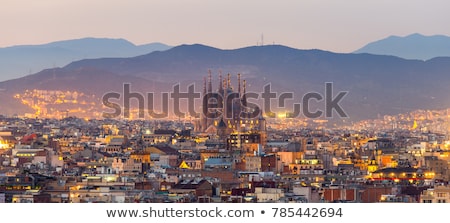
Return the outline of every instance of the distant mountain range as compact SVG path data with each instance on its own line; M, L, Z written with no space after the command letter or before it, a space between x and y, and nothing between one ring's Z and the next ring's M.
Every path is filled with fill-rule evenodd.
M92 38L84 38L82 39L68 40L39 45L24 45L0 48L0 81L21 77L38 72L44 69L55 67L62 67L73 61L84 59L110 57L131 57L146 54L155 51L161 51L169 49L171 47L161 43L153 43L142 45L136 45L124 39Z
M161 43L152 43L141 45L136 45L124 39L98 38L83 38L77 39L60 41L39 45L22 45L0 48L0 81L3 81L20 77L35 73L48 68L63 67L71 62L86 59L109 58L123 58L139 56L150 53L154 51L165 51L172 47ZM370 43L352 53L366 53L378 55L389 55L409 59L427 60L432 58L450 56L450 37L441 35L427 36L419 34L412 34L404 37L394 36Z
M380 55L389 55L396 56L407 59L413 59L428 60L437 57L446 57L450 56L450 37L442 35L425 36L420 34L415 33L404 37L395 36L391 36L387 38L377 41L368 44L360 49L357 50L353 53L366 53Z
M341 54L318 50L301 50L279 45L256 46L230 50L224 50L202 45L197 44L177 46L165 51L159 51L135 57L125 58L108 58L79 60L61 68L48 69L19 79L0 82L0 93L5 97L0 97L0 113L16 112L30 112L31 106L20 104L13 96L32 89L49 90L76 91L96 96L96 104L101 108L100 96L112 91L121 92L124 83L130 83L133 91L144 93L149 92L170 92L172 84L181 83L183 92L188 84L195 83L197 91L202 92L203 80L211 69L213 76L213 88L218 89L218 74L220 70L225 78L228 73L232 74L232 83L236 90L236 74L240 73L248 84L248 91L262 93L264 85L270 83L274 92L293 92L296 98L287 101L288 106L293 102L301 102L302 96L308 92L317 92L324 95L325 82L331 82L335 85L333 95L337 95L339 91L348 91L347 96L340 102L350 119L338 119L338 123L378 117L380 115L401 113L418 109L441 109L450 107L450 77L450 57L435 58L427 61L402 59L398 57L367 54ZM312 101L312 109L324 109L324 103ZM290 107L283 110L291 111Z

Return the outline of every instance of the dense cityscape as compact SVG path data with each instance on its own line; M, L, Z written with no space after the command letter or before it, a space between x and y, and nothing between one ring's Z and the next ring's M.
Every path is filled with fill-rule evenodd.
M377 223L384 220L397 218L407 222L424 222L445 220L450 202L450 45L450 1L361 1L357 0L335 1L214 1L196 0L190 1L140 0L122 1L94 0L63 1L59 0L31 1L2 1L0 51L0 214L4 221L60 223L80 221L177 223L181 220L198 223L282 221L286 223L335 221Z
M0 116L0 203L142 203L149 202L252 203L256 202L285 203L351 202L356 203L391 202L420 203L446 203L450 201L449 137L450 117L447 110L422 110L337 126L327 125L327 120L291 118L283 114L275 117L250 116L245 96L246 84L238 78L237 87L233 88L228 75L228 81L221 77L218 84L204 82L204 94L208 93L217 103L218 111L239 115L167 120L130 118L98 119L83 117L93 105L88 99L95 97L76 92L49 92L30 90L22 95L16 95L16 99L33 107L36 113L24 116ZM79 111L70 111L47 106L64 103L81 104ZM237 100L218 100L234 93L238 95ZM38 95L39 100L29 99Z

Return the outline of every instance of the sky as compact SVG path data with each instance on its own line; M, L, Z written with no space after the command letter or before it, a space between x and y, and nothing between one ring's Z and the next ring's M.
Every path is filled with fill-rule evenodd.
M159 42L174 46L182 44L200 43L223 49L232 49L259 44L279 44L301 49L320 49L345 53L359 49L367 43L393 35L404 36L414 33L420 33L424 35L450 35L450 12L450 1L446 0L288 0L276 1L254 0L226 0L221 1L211 0L88 0L41 0L37 1L21 0L0 0L0 47L30 44L41 44L56 41L88 37L111 38L124 38L137 45L154 42Z

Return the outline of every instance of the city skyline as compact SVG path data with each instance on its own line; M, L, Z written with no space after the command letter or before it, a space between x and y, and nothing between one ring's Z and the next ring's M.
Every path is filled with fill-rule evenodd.
M0 11L4 37L0 41L0 48L15 45L39 44L62 40L90 37L105 38L124 38L138 45L153 42L160 42L171 45L199 43L225 49L233 49L256 44L280 44L302 49L321 49L337 52L348 53L356 50L368 43L393 35L402 36L418 33L425 35L450 35L446 23L450 16L445 10L450 5L446 1L437 0L424 2L420 1L379 1L361 2L350 0L344 3L329 1L324 2L298 1L288 1L283 4L255 1L238 2L234 1L221 2L189 1L189 3L176 1L134 1L123 3L108 2L101 0L93 2L83 1L74 2L48 0L37 2L7 1Z
M417 0L339 1L288 0L280 2L250 0L246 1L166 0L92 1L44 0L31 2L4 0L0 12L0 26L3 30L0 46L0 205L8 203L123 203L120 207L73 209L62 211L34 206L24 215L5 208L2 216L30 222L45 216L50 219L63 219L73 212L96 221L95 215L110 218L195 218L196 221L226 218L302 220L312 218L339 218L358 221L372 215L347 206L342 208L335 203L450 203L450 55L450 31L445 21L450 21L449 4L442 0L421 1ZM404 213L392 207L385 210L379 209L385 217L398 216L425 221L439 215L412 215L410 207ZM182 207L178 203L211 203L205 205L190 205ZM250 202L271 205L254 207ZM426 211L427 207L421 207L414 212ZM227 202L234 210L223 208ZM310 207L296 203L315 204Z

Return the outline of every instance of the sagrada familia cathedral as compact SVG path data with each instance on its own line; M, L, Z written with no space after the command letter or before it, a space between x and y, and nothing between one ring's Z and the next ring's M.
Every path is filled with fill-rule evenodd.
M229 147L239 147L243 142L248 142L250 138L264 143L266 136L266 121L263 117L260 112L248 105L246 94L246 80L241 81L241 75L237 74L237 88L232 87L231 76L229 73L226 79L223 79L221 74L219 75L218 86L216 90L213 91L212 76L210 71L208 77L204 77L203 90L202 116L195 122L195 131L200 132L217 135L221 141L226 141Z

